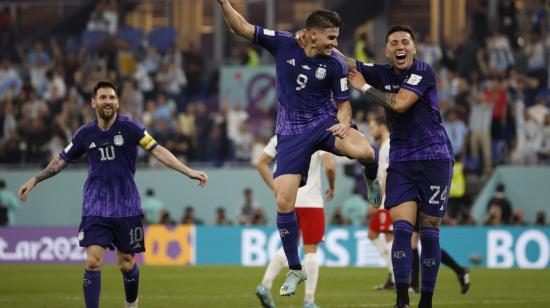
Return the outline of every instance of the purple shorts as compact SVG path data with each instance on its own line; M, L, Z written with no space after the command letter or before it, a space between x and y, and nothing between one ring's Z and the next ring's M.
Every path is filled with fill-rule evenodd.
M106 247L112 250L116 247L118 251L127 254L133 254L145 251L144 236L144 230L142 225L141 216L121 217L112 218L110 217L88 216L83 216L80 224L78 237L80 246L85 247L96 245Z
M438 160L427 160L396 162L390 164L387 170L386 189L386 198L384 206L387 210L408 201L417 201L421 212L434 217L443 217L446 211L449 191L453 173L453 160L447 159L440 159Z
M304 186L307 181L307 177L312 154L318 150L321 150L333 153L337 155L341 155L334 146L335 142L335 137L327 129L334 125L339 123L335 117L333 118L328 118L321 122L317 125L307 130L300 134L292 135L277 135L277 142L273 178L286 174L301 174L301 180L300 186Z

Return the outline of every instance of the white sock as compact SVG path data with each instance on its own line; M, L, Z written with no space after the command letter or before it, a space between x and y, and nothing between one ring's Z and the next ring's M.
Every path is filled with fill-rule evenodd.
M304 256L304 265L307 277L305 284L305 296L304 301L313 303L314 301L315 292L319 274L319 262L317 258L317 253L309 253Z
M392 282L396 283L395 282L395 279L393 273L392 255L391 252L393 243L393 239L392 241L386 242L386 247L385 260L387 263L387 267L389 271L390 274L391 272Z
M279 273L286 265L286 257L282 247L278 250L277 250L267 267L262 281L262 284L265 288L270 289L275 278Z
M379 253L381 257L385 260L386 260L387 249L386 246L386 240L380 236L373 240L372 239L372 243L373 245Z

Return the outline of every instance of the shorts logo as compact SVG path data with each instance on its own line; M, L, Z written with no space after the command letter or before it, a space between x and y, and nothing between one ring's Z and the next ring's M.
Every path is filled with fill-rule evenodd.
M283 238L287 235L291 233L286 229L279 229L279 233L281 238Z
M436 263L434 259L425 259L423 262L425 266L430 267L432 267L436 265Z
M123 135L115 135L114 138L114 144L117 146L122 146L124 144L124 140L122 136Z
M84 279L83 283L84 287L87 287L92 285L92 281L89 279Z
M403 251L395 251L393 254L393 258L396 259L402 259L407 257L406 253Z
M264 35L269 36L275 36L275 31L273 30L267 29L263 29L263 31Z
M81 241L84 239L84 231L81 230L78 234L78 240Z
M318 67L316 70L315 75L316 78L320 80L324 79L326 76L326 68L322 67Z

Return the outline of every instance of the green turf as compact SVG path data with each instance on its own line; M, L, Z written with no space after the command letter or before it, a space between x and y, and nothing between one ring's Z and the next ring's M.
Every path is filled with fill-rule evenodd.
M158 307L259 307L254 291L263 274L263 268L229 267L150 267L143 266L141 270L140 291L140 308ZM434 300L435 307L550 307L550 270L496 270L472 269L472 288L467 295L460 295L459 286L453 272L442 267ZM83 307L82 288L82 266L8 265L0 265L0 307ZM322 307L391 307L395 296L393 292L378 292L373 290L373 286L383 281L386 276L385 271L381 269L349 268L321 268L316 301ZM114 266L106 266L103 271L101 307L123 307L124 296L121 275ZM301 307L303 300L303 285L298 294L290 298L282 298L275 294L284 277L280 275L273 285L274 297L278 307ZM412 295L411 302L413 307L417 307L418 295Z

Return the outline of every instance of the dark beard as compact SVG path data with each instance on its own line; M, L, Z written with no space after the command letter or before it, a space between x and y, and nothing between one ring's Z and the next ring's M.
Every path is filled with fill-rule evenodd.
M111 115L107 115L102 111L104 110L98 110L98 114L101 119L102 119L106 122L109 122L116 114L116 112L113 108L113 111Z

